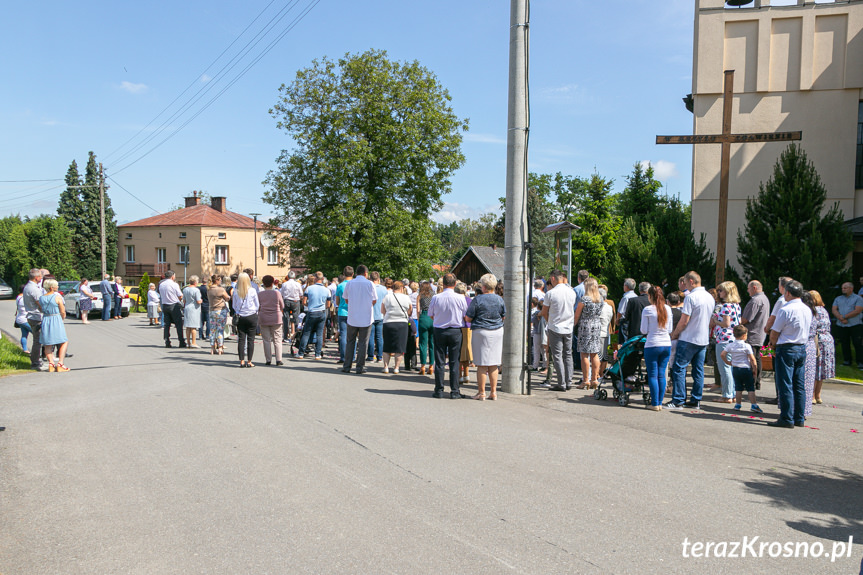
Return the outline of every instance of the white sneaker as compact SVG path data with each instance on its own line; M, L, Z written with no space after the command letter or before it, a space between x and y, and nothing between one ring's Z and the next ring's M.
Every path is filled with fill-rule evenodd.
M388 366L384 366L383 371L384 374L389 374L389 370Z
M675 403L673 401L669 401L664 407L669 410L683 410L683 406Z

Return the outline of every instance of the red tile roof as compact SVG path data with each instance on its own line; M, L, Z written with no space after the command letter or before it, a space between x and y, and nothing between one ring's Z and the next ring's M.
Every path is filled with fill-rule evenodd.
M119 228L134 227L198 226L203 227L236 228L252 229L255 221L250 217L229 211L221 212L205 204L201 204L120 225ZM258 226L261 230L264 223L259 221Z

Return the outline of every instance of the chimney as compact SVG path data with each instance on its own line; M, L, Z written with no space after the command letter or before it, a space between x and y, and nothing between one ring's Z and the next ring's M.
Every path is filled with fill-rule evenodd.
M197 191L193 191L192 197L188 197L184 198L185 200L185 207L187 208L199 205L200 199L197 195Z
M211 207L221 213L225 213L226 209L226 198L223 196L219 196L215 197L211 197L211 204L210 202Z

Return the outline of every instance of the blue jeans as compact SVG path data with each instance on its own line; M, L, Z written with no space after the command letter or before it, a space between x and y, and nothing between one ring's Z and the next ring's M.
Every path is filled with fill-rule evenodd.
M663 347L649 347L644 349L644 359L646 364L648 385L650 389L651 397L651 405L656 406L662 405L666 387L666 367L669 360L671 349L670 345Z
M338 344L339 356L339 360L342 364L344 362L345 354L345 350L347 339L347 316L338 316L338 323L339 337Z
M383 319L379 320L375 320L371 327L371 333L369 339L368 348L367 361L373 361L375 358L380 359L382 358L383 337L382 332L382 327Z
M111 296L107 296L103 293L102 302L102 320L107 321L111 319L113 311L113 299Z
M719 372L722 390L722 394L723 398L733 398L735 395L735 391L734 380L732 370L732 366L723 361L720 355L731 342L726 343L716 343L716 368Z
M803 426L805 420L804 414L806 397L804 381L806 353L804 344L784 344L776 346L775 363L775 376L780 412L779 421Z
M27 354L27 344L28 338L32 331L28 323L23 323L21 324L16 324L19 328L21 332L20 342L22 350Z
M316 335L315 340L315 357L322 357L323 334L326 321L326 310L322 310L315 312L308 312L305 317L304 324L299 346L299 350L300 355L305 355L305 350L313 333Z
M704 363L707 346L700 346L678 339L674 365L671 372L673 387L672 402L676 404L683 404L686 398L686 369L691 363L693 380L691 397L693 401L701 401L703 392L704 376Z

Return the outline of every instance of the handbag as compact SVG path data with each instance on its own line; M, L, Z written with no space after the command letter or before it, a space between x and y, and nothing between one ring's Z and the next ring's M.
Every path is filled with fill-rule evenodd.
M393 294L398 306L399 306L403 313L407 318L409 329L409 336L413 337L417 337L416 327L413 322L413 321L409 316L407 312L404 308L400 303L397 297Z

